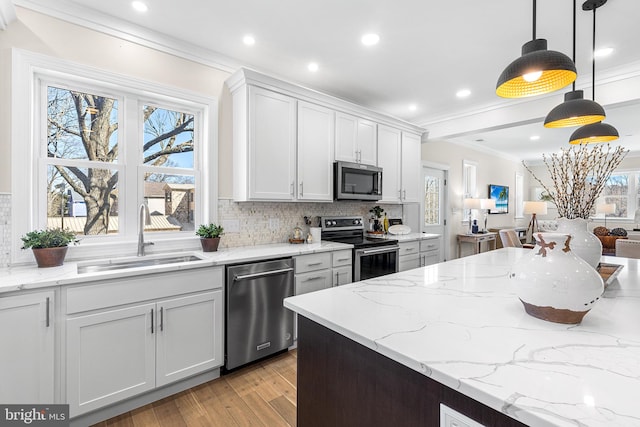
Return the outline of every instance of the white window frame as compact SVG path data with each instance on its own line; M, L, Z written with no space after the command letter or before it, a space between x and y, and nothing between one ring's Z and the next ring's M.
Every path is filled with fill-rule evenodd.
M43 112L41 100L42 94L38 80L54 85L58 82L70 84L75 88L87 88L88 92L134 93L137 99L125 105L119 105L119 114L130 114L133 119L121 121L119 125L119 141L132 137L139 142L142 130L138 111L143 104L160 105L164 108L174 108L197 115L195 133L200 133L200 144L194 148L194 170L188 169L189 174L195 172L197 193L195 223L217 222L217 133L218 99L193 92L130 77L91 67L17 49L12 49L12 96L11 100L12 114L11 123L12 229L11 264L33 262L31 251L21 251L21 236L34 229L44 228L46 219L46 207L42 207L41 192L46 186L46 173L42 176L43 166L41 156L42 145L39 130ZM125 216L118 236L82 236L80 245L69 249L67 259L135 255L137 243L137 209L125 208L123 212ZM198 238L192 232L154 233L145 235L147 240L153 241L155 245L147 248L148 252L197 249L199 245ZM141 178L144 167L140 162L136 167L127 167L128 158L124 157L114 168L123 167L127 176L126 187L118 185L120 202L127 206L138 206L144 195ZM142 156L142 145L137 143L138 159ZM126 127L126 123L137 123L137 126ZM180 168L171 168L177 174Z
M477 172L478 162L464 159L463 161L462 176L462 181L463 191L461 205L464 206L464 198L477 198ZM463 209L462 220L462 224L469 224L470 209Z
M629 177L627 199L627 217L608 217L607 219L611 221L627 223L633 223L635 216L636 209L640 209L640 205L638 201L638 190L637 186L640 175L640 169L615 169L611 175L629 174ZM597 215L590 218L593 219L602 220L605 216ZM608 196L604 196L604 190L599 197L603 200Z
M524 200L524 177L522 172L515 172L515 189L514 193L515 211L514 219L520 219L524 218L524 206L523 208Z

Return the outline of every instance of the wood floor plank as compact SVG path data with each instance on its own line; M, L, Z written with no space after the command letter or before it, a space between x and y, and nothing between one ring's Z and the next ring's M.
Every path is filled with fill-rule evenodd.
M297 351L294 350L254 364L214 380L97 424L92 427L200 427L237 427L250 426L283 427L296 425L296 387L295 374L297 363Z
M294 404L288 399L284 396L279 396L269 402L270 406L291 426L296 426L297 413L295 404Z
M276 410L275 412L273 407L254 391L253 391L243 396L243 400L251 410L266 426L273 427L289 427L290 425Z

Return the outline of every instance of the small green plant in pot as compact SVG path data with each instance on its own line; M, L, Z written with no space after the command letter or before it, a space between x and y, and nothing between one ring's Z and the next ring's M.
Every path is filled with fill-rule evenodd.
M200 225L196 232L196 235L200 236L200 240L203 252L212 252L217 251L219 244L220 240L220 236L224 230L222 226L217 225L213 223L206 225Z
M39 268L53 267L62 265L64 261L69 244L79 242L75 234L69 230L57 229L40 230L32 231L21 237L23 244L22 250L31 248L36 259L37 264Z

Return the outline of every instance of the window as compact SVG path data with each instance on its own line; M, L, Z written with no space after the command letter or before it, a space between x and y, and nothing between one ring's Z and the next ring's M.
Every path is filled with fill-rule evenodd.
M195 224L216 220L208 208L216 198L216 136L217 100L197 94L20 51L12 51L16 72L12 74L12 128L12 190L14 197L11 216L16 219L12 256L12 262L27 260L16 249L20 247L19 236L30 230L51 227L67 228L80 236L83 255L110 253L126 254L124 245L135 246L138 230L138 210L142 202L149 207L151 222L145 225L145 232L152 232L156 250L186 246L175 239L194 239ZM92 248L93 243L100 243L101 249Z

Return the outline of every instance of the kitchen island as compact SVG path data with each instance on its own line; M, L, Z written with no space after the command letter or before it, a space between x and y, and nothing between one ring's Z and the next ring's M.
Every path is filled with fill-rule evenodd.
M511 267L528 249L507 248L287 299L284 305L299 314L298 365L298 425L438 425L440 402L486 426L640 426L640 409L636 395L640 387L640 280L637 260L604 256L603 262L624 265L621 273L606 289L604 296L579 325L564 325L542 321L526 314L514 291L515 284L508 278Z

